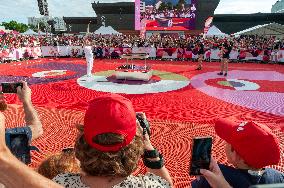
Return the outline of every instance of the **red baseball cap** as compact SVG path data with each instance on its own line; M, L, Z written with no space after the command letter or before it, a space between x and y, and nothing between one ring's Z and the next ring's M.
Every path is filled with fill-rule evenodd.
M249 122L244 122L240 124L230 120L226 119L220 119L215 122L215 130L218 136L223 139L228 143L231 144L234 149L243 159L249 166L256 168L262 168L268 165L273 165L277 164L280 160L280 152L279 141L275 134L272 133L270 128L265 125L259 124L251 121Z
M104 152L119 151L123 147L128 145L133 139L136 134L136 114L134 110L133 106L130 100L126 98L116 94L108 94L103 96L93 99L90 103L85 115L84 122L84 137L87 143L92 147L96 149ZM124 141L125 142L109 146L96 144L93 140L96 136L105 133L113 133L121 135L124 137Z

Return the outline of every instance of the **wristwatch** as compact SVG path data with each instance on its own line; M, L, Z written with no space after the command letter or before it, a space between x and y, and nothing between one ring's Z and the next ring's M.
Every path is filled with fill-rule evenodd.
M154 147L154 150L144 150L144 152L143 157L148 158L155 158L159 157L159 153Z
M145 166L151 169L161 169L164 165L164 159L162 155L162 154L159 153L159 160L157 161L152 161L144 157L146 156L143 156L143 162Z

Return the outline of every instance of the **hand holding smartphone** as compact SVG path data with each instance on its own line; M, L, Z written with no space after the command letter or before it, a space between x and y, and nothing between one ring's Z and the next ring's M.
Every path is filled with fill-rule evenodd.
M190 168L190 175L201 175L200 170L201 169L205 169L209 170L210 163L211 157L212 139L212 137L197 137L193 139L192 154Z
M17 87L19 87L19 86L23 88L23 83L19 82L11 83L13 82L9 83L8 82L6 83L1 83L2 92L5 93L17 93Z
M150 136L151 134L150 129L150 125L146 117L141 113L136 113L136 118L138 121L140 125L143 129L144 130L146 130L148 135Z

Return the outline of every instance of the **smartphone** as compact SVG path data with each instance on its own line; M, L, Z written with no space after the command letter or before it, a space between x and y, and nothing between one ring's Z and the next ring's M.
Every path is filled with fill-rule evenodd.
M200 173L200 169L209 169L209 167L211 159L212 139L212 137L195 137L197 138L193 138L192 152L190 168L190 175L201 175Z
M23 83L16 82L14 83L1 83L2 91L4 93L17 93L17 87L19 87L19 86L23 87Z
M139 122L140 126L144 129L146 129L147 133L150 137L151 134L150 127L150 125L147 119L143 117L144 116L140 113L136 113L136 118Z
M16 134L6 133L6 144L10 150L12 154L16 157L21 161L26 164L30 164L31 163L31 159L29 141L28 136L25 134Z

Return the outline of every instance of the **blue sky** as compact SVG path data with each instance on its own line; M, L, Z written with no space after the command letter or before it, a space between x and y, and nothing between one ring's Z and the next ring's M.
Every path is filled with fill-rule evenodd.
M0 22L5 21L15 20L20 22L27 23L27 17L40 16L37 5L37 0L0 0ZM219 5L215 12L219 14L228 13L228 14L241 13L239 14L246 13L270 12L272 5L278 0L221 0ZM49 9L52 16L75 16L79 17L90 16L96 16L90 4L95 0L48 0L49 5ZM131 1L135 0L100 0L100 2L112 2Z

